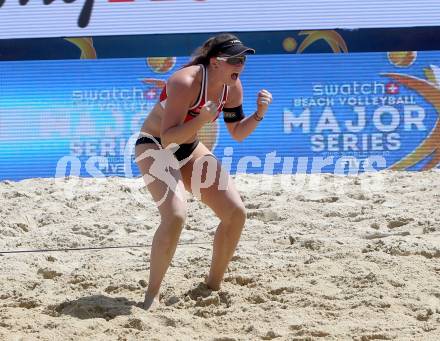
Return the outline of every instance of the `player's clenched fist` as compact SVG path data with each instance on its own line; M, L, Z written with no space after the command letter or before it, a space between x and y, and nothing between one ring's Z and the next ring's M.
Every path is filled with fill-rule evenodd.
M268 109L269 104L272 102L272 94L268 91L264 89L260 91L259 92L257 98L257 112L258 116L263 117Z
M212 122L217 116L217 105L212 101L207 101L203 106L200 111L200 115L202 120L206 122Z

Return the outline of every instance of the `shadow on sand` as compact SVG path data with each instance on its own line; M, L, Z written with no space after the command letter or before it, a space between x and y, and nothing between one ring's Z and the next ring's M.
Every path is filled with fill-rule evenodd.
M102 295L94 295L90 296L84 297L71 301L66 301L60 304L49 306L46 310L46 314L53 316L69 315L76 318L81 319L103 318L108 321L122 315L130 315L132 307L135 306L141 308L141 302L130 301L122 297L115 298Z

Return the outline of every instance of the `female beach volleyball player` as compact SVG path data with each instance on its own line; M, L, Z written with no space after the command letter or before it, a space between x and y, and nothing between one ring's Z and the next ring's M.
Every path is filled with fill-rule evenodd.
M197 160L208 158L215 162L214 177L210 186L198 190L201 201L211 208L220 220L214 239L212 262L206 285L213 290L219 290L224 273L238 243L246 217L245 207L229 175L223 171L220 164L205 145L198 140L197 133L207 123L216 120L222 111L227 128L234 140L241 141L252 133L264 116L273 97L266 89L258 92L256 112L246 117L243 112L242 105L243 94L240 76L245 64L246 55L256 53L253 49L246 47L235 35L223 33L210 38L196 51L191 61L172 75L168 80L160 95L160 99L146 118L135 146L136 162L143 176L149 190L158 207L162 219L153 239L150 260L150 275L143 308L148 309L159 296L160 286L174 254L186 215L185 189L194 193L194 183L203 183L211 176L205 168L200 172L196 172ZM161 179L158 175L158 169L166 169L158 164L168 162L170 155L174 162ZM221 186L221 177L226 177L227 186Z

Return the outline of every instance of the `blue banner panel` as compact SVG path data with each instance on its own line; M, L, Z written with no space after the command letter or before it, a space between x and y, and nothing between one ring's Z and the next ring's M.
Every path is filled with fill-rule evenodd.
M440 161L439 138L440 72L436 64L440 55L439 51L393 52L387 53L263 55L250 56L241 78L244 89L244 110L249 115L255 110L256 93L263 88L272 92L274 100L264 120L260 123L255 132L242 143L237 143L230 137L222 119L204 128L200 135L201 139L233 174L243 172L276 174L280 173L315 172L353 173L385 169L423 170L437 167ZM148 58L84 60L1 62L0 67L0 179L18 180L27 178L71 175L90 176L136 176L140 173L132 160L131 149L126 147L130 138L136 137L145 117L157 101L161 89L167 78L187 61L187 57L152 57Z
M294 54L333 53L371 52L440 50L440 25L429 27L373 28L350 30L345 29L325 30L299 30L234 32L246 45L254 48L258 54ZM203 42L216 33L207 33L122 35L64 38L60 37L54 38L0 39L0 61L73 59L134 58L148 56L188 56Z

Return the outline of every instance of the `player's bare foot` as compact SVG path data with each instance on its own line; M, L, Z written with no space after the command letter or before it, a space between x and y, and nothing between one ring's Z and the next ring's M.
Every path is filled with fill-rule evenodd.
M145 296L143 304L141 305L143 309L148 310L146 311L151 311L158 307L160 303L159 300L159 294L155 295L157 296L152 296L146 293Z

